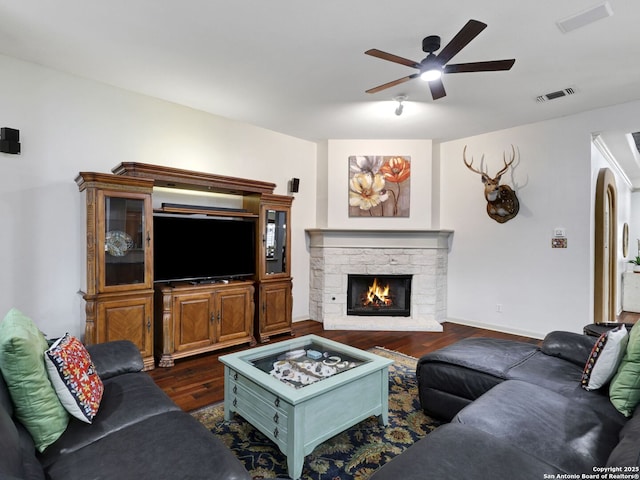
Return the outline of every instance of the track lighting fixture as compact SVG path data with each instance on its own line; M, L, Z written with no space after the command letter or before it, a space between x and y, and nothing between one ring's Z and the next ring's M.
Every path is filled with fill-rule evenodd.
M408 97L405 95L399 95L395 97L394 96L394 100L398 102L398 106L395 110L395 114L398 116L402 115L404 106L403 107L403 102L407 100Z

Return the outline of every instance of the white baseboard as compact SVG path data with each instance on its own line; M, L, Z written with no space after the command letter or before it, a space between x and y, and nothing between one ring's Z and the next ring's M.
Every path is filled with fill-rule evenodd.
M318 323L322 323L321 321L314 319L309 318L309 316L302 316L304 317L294 318L292 319L292 323L295 323L310 320L314 321Z
M448 318L443 321L463 325L510 334L529 337L542 340L545 336L545 335L538 332L524 330L489 324L468 320Z

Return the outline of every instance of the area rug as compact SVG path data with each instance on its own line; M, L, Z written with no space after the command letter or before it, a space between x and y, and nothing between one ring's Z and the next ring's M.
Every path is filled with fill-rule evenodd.
M385 427L378 424L377 416L369 418L321 444L310 454L306 456L301 479L307 480L366 480L379 468L441 424L424 414L419 405L417 385L415 374L416 359L399 353L376 347L369 352L394 360L394 364L389 367L389 424ZM225 422L223 416L223 404L218 404L191 413L194 417L206 426L226 444L243 463L254 479L288 478L286 458L272 442L238 415L234 415L231 421Z

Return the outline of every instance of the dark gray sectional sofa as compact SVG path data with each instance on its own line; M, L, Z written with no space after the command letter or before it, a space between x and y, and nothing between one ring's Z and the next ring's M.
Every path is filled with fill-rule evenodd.
M0 479L5 480L77 480L149 479L178 480L192 479L250 480L249 474L229 449L203 426L173 403L143 370L143 364L139 351L130 341L119 341L91 346L88 350L104 385L104 392L98 413L90 425L72 418L67 428L60 438L40 454L36 453L33 441L25 429L13 416L13 407L9 393L0 374Z
M574 478L640 478L640 414L637 409L630 419L619 413L609 400L608 388L588 392L581 387L582 372L596 338L567 332L551 332L539 346L519 342L484 338L467 339L421 357L416 365L421 405L427 414L450 422L440 427L376 472L370 480L466 479L503 478L515 479Z

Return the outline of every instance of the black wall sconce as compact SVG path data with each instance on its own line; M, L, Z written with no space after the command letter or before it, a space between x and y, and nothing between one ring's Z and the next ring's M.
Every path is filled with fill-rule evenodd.
M20 154L19 130L5 127L0 129L0 152L5 153L16 154Z

